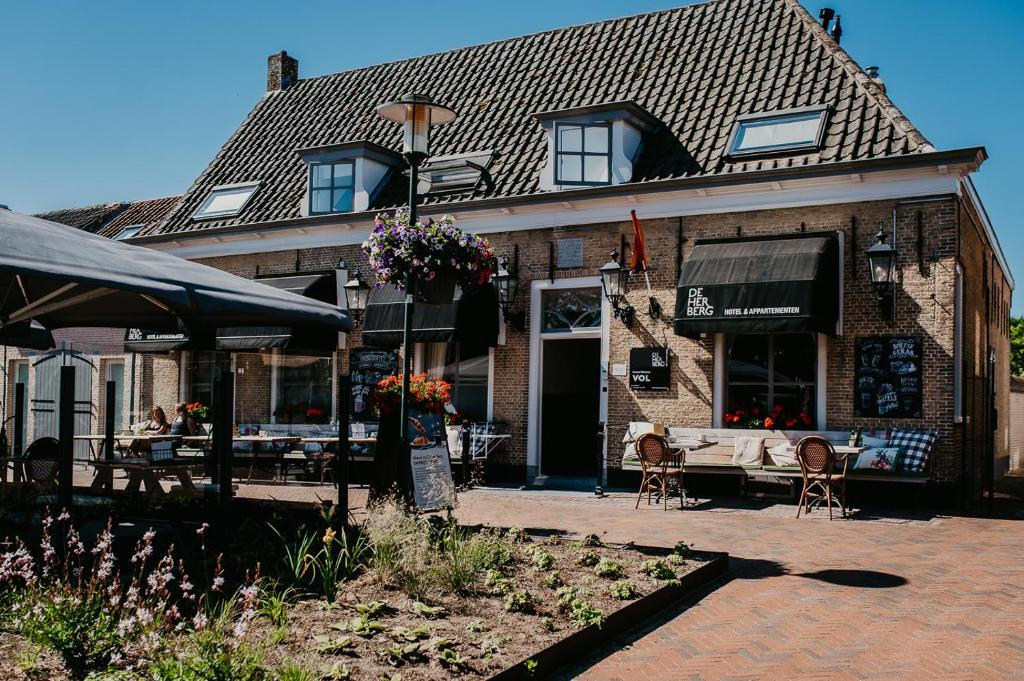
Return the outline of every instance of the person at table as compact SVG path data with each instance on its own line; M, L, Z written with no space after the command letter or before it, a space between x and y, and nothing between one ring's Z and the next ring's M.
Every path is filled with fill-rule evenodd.
M189 412L186 403L180 402L175 406L176 418L170 423L169 431L169 435L186 436L198 435L200 430L199 425Z
M164 410L158 406L152 408L150 419L144 425L144 434L149 435L163 435L168 434L171 426L166 417Z

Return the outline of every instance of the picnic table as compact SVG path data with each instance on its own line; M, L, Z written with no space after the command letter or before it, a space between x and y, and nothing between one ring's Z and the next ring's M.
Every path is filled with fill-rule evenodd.
M143 486L150 496L161 496L165 494L159 482L158 475L175 474L185 494L192 495L198 493L189 471L196 463L190 460L170 459L151 461L141 457L122 457L109 460L94 461L90 464L96 469L96 475L90 487L91 491L97 493L112 493L114 471L121 470L127 474L128 482L125 491L129 493L138 492Z
M137 444L145 443L146 447L155 442L159 442L181 440L183 436L164 434L160 435L152 434L141 434L120 433L112 436L119 449L138 450ZM102 450L97 450L96 443L102 444L107 437L102 434L73 435L75 441L87 441L94 460L100 460Z

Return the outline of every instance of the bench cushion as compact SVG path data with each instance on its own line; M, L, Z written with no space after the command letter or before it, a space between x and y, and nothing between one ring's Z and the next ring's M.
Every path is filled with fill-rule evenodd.
M924 471L931 451L937 438L937 433L933 431L925 431L894 428L889 440L889 446L901 448L902 456L898 458L895 467L898 472L905 473L920 473Z

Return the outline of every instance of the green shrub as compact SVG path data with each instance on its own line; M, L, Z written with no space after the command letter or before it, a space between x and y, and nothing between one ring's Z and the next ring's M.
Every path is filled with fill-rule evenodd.
M582 546L589 547L599 547L603 546L603 542L598 535L592 533L585 536L580 542Z
M609 588L611 595L621 600L631 600L638 597L639 593L634 584L628 580L620 580L612 583Z
M391 633L392 637L397 641L414 642L429 638L431 634L429 627L424 624L411 629L403 626L399 626L394 628Z
M295 599L295 590L290 587L283 590L273 588L262 590L260 596L259 613L275 627L281 627L287 625L290 608Z
M660 559L650 559L643 562L640 567L641 572L648 575L653 578L662 581L675 579L677 574L670 568L666 562Z
M457 651L452 648L444 648L437 659L440 664L447 669L454 671L463 671L469 669L469 665L466 659L461 656Z
M84 599L68 594L55 598L48 592L37 597L21 620L20 631L34 644L51 649L61 657L69 672L75 678L84 678L90 671L102 669L108 665L114 655L120 653L124 643L119 635L120 619L100 594L91 595Z
M556 589L564 584L563 583L560 572L557 570L553 570L543 577L542 583L545 587L551 589Z
M528 614L534 612L536 601L535 597L529 592L511 592L505 596L504 603L505 610L509 612L527 613Z
M418 596L424 593L431 583L430 566L431 548L429 534L423 523L408 513L399 501L391 499L376 503L370 507L367 518L362 528L371 548L370 564L374 578L380 583L397 588L411 596Z
M484 531L474 536L473 540L477 550L480 570L499 570L514 562L514 548L511 541L492 531Z
M509 593L512 589L512 585L510 581L499 572L495 570L488 570L485 579L485 584L493 594L502 595Z
M289 661L279 667L273 672L272 677L274 681L320 681L321 675L312 671L298 663Z
M362 615L370 618L375 617L385 612L389 609L386 602L378 600L368 601L369 602L359 603L353 606L356 611Z
M419 601L414 601L411 606L414 613L429 619L438 619L447 617L447 610L442 606L431 606Z
M579 565L590 567L596 566L600 560L600 556L595 552L591 550L585 550L577 553L577 561Z
M586 600L582 598L575 598L570 601L569 608L569 617L572 624L578 628L583 628L590 625L597 625L599 628L603 623L605 616L602 611L594 607Z
M612 579L617 579L623 576L624 572L624 567L620 562L606 558L602 558L595 567L595 574L601 577Z
M470 593L476 590L480 571L484 562L484 545L478 539L453 524L443 529L432 556L433 565L430 573L436 582L446 590L460 594Z
M268 674L264 664L264 653L259 649L227 639L214 630L207 630L193 635L179 654L168 653L160 656L149 665L148 676L153 681L266 681Z
M673 554L684 558L690 557L692 553L692 550L688 544L683 541L678 541L675 545L673 549Z
M282 551L281 560L284 574L290 585L296 588L301 588L307 585L311 559L318 539L317 532L309 532L299 531L294 540L288 540L274 525L268 524L268 527L280 538Z
M549 570L555 565L555 556L548 550L540 546L532 546L528 551L531 563L536 570Z
M506 531L506 538L511 541L517 543L525 543L531 540L529 535L521 527L513 527Z

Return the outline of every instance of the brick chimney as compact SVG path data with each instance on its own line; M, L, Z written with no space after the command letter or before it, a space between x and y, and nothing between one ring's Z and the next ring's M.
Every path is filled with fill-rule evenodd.
M267 91L277 91L286 89L298 81L298 61L288 55L285 51L268 56L267 69Z

